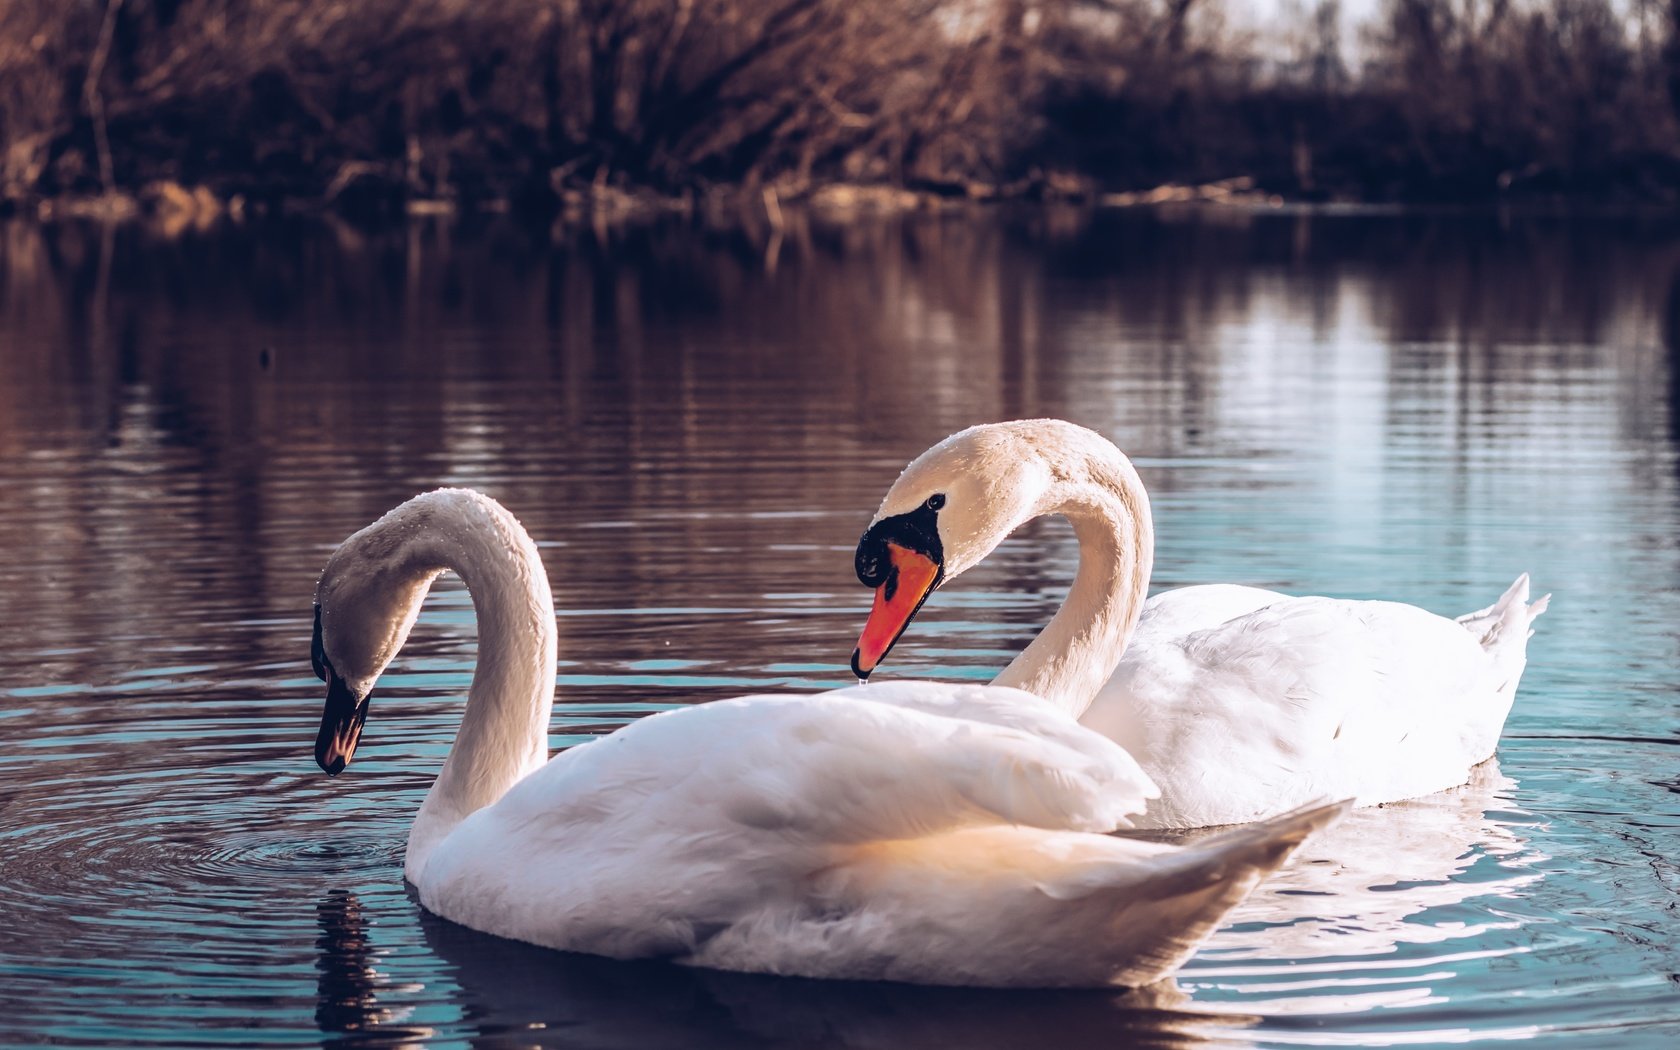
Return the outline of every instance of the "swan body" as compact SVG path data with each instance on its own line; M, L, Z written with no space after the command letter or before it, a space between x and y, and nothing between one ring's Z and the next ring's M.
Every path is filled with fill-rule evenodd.
M1493 755L1522 667L1529 613L1526 576L1505 595L1501 623L1514 626L1479 636L1459 623L1402 603L1289 596L1268 591L1253 610L1226 616L1231 607L1253 597L1219 592L1256 590L1204 585L1165 592L1150 600L1114 674L1080 721L1125 746L1163 786L1163 796L1150 805L1153 825L1191 827L1253 819L1337 791L1367 805L1414 798L1463 784L1472 768Z
M1060 420L1032 420L975 427L950 437L914 461L892 488L858 549L859 578L879 591L853 662L861 677L877 667L930 590L979 561L1021 523L1047 513L1070 517L1080 544L1080 568L1067 601L1043 632L994 682L1038 694L1128 750L1161 789L1138 823L1154 828L1185 828L1245 822L1287 810L1318 797L1352 797L1362 806L1413 798L1461 784L1493 753L1523 669L1531 621L1546 609L1546 597L1531 603L1525 574L1493 605L1453 621L1403 603L1299 597L1237 585L1194 585L1144 599L1154 541L1147 494L1127 458L1102 436ZM896 586L892 602L884 597L889 577ZM913 583L931 580L918 597Z
M1311 832L1339 816L1345 805L1316 806L1182 847L1106 836L1144 806L1156 788L1124 750L1030 693L980 686L896 683L803 696L751 696L662 712L548 759L545 739L557 660L552 600L536 549L512 515L489 498L466 490L441 490L416 497L347 540L332 557L317 589L316 667L329 686L316 760L332 775L342 771L359 740L373 683L401 646L432 580L447 567L460 573L471 592L480 627L479 656L460 733L410 832L404 870L427 910L480 931L559 949L743 971L943 984L1055 986L1151 983L1181 963L1236 905Z

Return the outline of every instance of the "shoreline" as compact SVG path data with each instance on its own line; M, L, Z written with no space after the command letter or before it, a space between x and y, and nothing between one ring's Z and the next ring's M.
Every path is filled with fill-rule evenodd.
M281 196L255 200L239 192L222 195L204 184L189 186L166 179L103 194L58 194L0 200L0 218L49 223L89 220L114 224L144 222L172 230L284 217L327 217L378 224L431 218L454 219L512 216L547 222L635 223L663 218L703 218L724 224L781 226L783 207L838 220L944 213L1012 206L1069 207L1092 210L1218 210L1321 215L1432 214L1506 212L1567 215L1680 215L1680 203L1580 195L1513 195L1480 199L1368 200L1353 198L1304 199L1259 190L1251 177L1242 176L1205 183L1169 183L1142 190L1102 191L1067 180L1045 179L1014 187L971 186L958 193L889 185L837 182L800 186L715 186L681 195L612 186L568 187L536 207L501 197L468 200L406 196L382 200L374 207L335 196Z

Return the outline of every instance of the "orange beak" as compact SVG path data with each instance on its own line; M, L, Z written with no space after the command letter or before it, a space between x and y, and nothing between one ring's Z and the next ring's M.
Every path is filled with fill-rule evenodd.
M859 679L866 679L888 653L940 580L942 568L927 556L888 540L885 545L892 565L886 580L876 591L872 608L852 658L852 669Z

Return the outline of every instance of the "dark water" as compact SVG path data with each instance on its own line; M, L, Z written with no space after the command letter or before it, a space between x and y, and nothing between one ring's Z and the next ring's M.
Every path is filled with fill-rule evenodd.
M1539 1034L1585 1046L1670 1046L1680 1033L1680 550L1680 227L1645 221L1446 216L1098 215L1042 211L828 225L795 217L783 236L692 228L534 231L510 222L365 233L329 225L195 232L0 225L0 1044L108 1045L966 1046L1441 1044ZM1171 984L1137 995L965 992L750 978L563 956L490 939L428 917L403 892L400 856L409 820L451 740L474 657L471 610L458 583L442 585L380 693L355 767L331 782L310 761L321 690L307 663L312 583L335 542L418 489L472 484L505 501L540 540L558 602L563 656L552 743L561 748L654 709L752 690L838 686L869 596L851 578L851 545L900 466L934 440L976 420L1061 415L1102 429L1135 457L1154 495L1160 546L1155 585L1232 580L1306 592L1398 598L1454 615L1487 604L1523 569L1553 595L1497 762L1465 790L1355 816L1247 904ZM1058 605L1076 557L1068 529L1041 522L932 601L893 662L897 674L986 679Z

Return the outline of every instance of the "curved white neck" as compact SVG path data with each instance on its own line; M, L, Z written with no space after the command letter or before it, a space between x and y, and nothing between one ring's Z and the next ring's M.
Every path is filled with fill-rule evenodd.
M1032 642L992 683L1020 688L1050 701L1077 718L1088 708L1117 666L1145 602L1153 557L1153 530L1147 493L1131 464L1122 457L1118 463L1092 463L1089 478L1056 486L1035 516L1060 513L1072 522L1079 545L1079 566L1073 585L1059 612Z
M547 735L557 667L557 639L551 591L534 543L512 515L488 500L461 499L451 504L450 513L436 515L423 541L439 568L453 569L464 581L473 600L479 641L477 661L460 730L441 771L425 799L409 834L404 874L416 882L433 847L470 814L493 803L547 760Z

